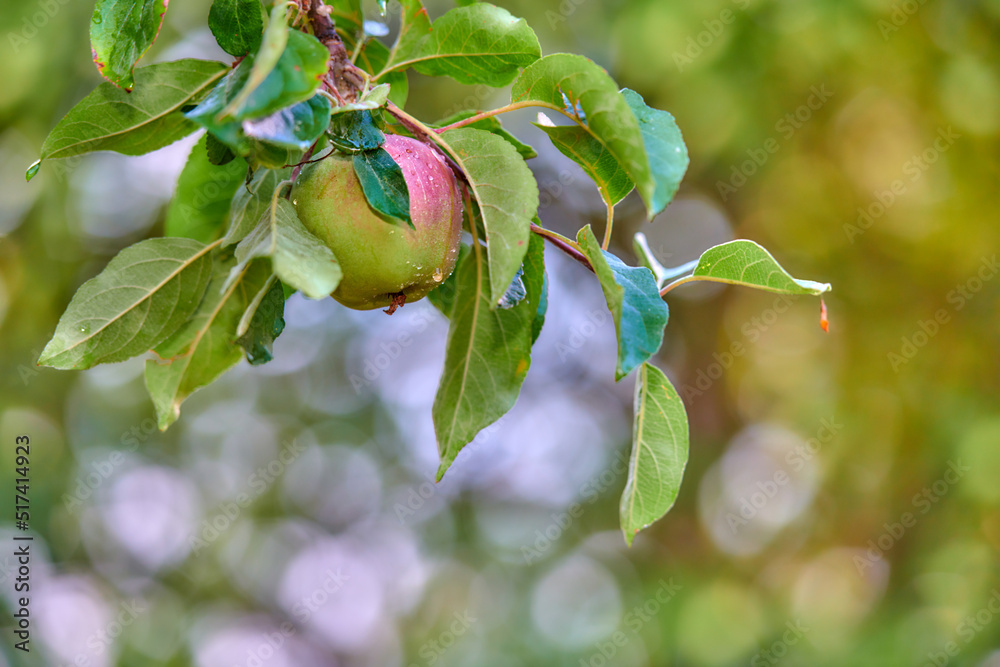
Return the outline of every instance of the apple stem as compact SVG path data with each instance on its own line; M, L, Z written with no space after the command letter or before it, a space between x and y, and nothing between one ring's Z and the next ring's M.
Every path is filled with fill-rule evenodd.
M398 309L404 306L406 301L406 295L401 292L390 295L392 296L392 301L389 307L382 312L392 316L396 311Z

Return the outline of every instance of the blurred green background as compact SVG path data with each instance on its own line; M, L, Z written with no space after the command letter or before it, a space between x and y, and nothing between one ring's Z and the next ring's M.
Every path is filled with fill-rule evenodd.
M649 225L634 194L619 206L615 250L630 260L631 234L642 229L665 265L682 264L710 245L739 237L760 241L797 277L831 282L829 335L819 328L819 303L716 286L684 288L670 296L671 319L660 361L678 385L692 418L691 459L677 507L626 550L616 521L629 439L632 378L613 383L614 333L598 287L581 268L549 252L550 313L520 402L470 447L438 486L430 408L443 356L447 324L427 303L412 304L392 318L293 297L273 363L252 369L244 364L189 400L177 425L160 435L141 383L142 360L72 374L34 367L73 291L128 243L161 233L164 208L192 141L135 159L108 153L48 164L29 185L22 178L48 131L99 79L88 55L86 2L31 0L0 5L0 180L0 429L2 665L270 667L327 666L1000 665L1000 281L997 277L1000 98L1000 2L894 0L561 0L501 2L536 28L545 52L583 52L679 121L690 149L691 169L674 204ZM518 112L504 121L541 153L531 164L539 180L545 223L566 233L605 217L593 186ZM12 650L14 437L31 437L32 653ZM205 25L209 2L173 2L151 60L222 56ZM426 120L506 102L505 92L412 76L409 111ZM429 2L432 17L452 5Z

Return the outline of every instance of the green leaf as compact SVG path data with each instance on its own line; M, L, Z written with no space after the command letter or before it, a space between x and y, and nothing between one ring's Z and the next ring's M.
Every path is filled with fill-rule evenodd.
M410 213L410 198L406 182L402 170L392 157L385 149L380 147L375 150L362 152L354 155L353 160L354 170L359 180L369 206L376 212L389 218L405 222L415 230Z
M642 363L635 387L633 442L627 483L620 504L620 523L627 544L631 546L634 536L667 513L674 504L678 495L689 454L689 437L688 420L682 400L663 372L649 363Z
M432 31L431 22L421 0L399 0L402 9L399 32L395 43L388 56L386 65L375 73L377 78L397 67L399 63L405 61L418 52L420 44Z
M480 250L473 249L457 268L456 294L447 344L444 369L433 407L433 417L441 462L437 475L439 481L461 450L482 429L496 421L513 407L529 367L534 327L544 280L542 239L534 235L525 261L523 278L527 293L526 298L510 309L491 309L496 302L492 297L489 270Z
M103 77L112 83L126 90L133 89L133 69L137 61L145 54L158 35L167 8L168 0L97 0L90 26L90 35L93 59Z
M237 276L252 259L270 256L274 272L282 282L312 299L322 299L329 295L338 285L342 276L342 270L331 250L305 228L299 219L292 204L282 197L276 197L256 228L236 247L235 255L239 263L230 278Z
M648 107L639 93L626 88L621 93L638 121L642 134L651 172L655 185L651 198L647 201L650 218L662 212L672 200L677 191L689 165L688 152L679 128L674 118L670 113Z
M262 40L263 23L260 0L214 0L210 9L208 19L209 26L220 47L229 54L237 57L256 52Z
M633 182L606 146L592 136L589 131L578 125L557 126L548 121L534 124L546 133L554 145L560 152L580 165L597 186L602 198L608 206L612 207L626 196L634 187ZM548 120L541 112L540 119Z
M145 352L169 336L191 316L202 297L211 274L210 247L189 239L171 238L156 238L143 241L122 250L100 274L84 283L75 294L58 324L55 334L44 349L37 363L59 369L87 369L97 364L122 361Z
M440 285L429 293L427 297L430 302L446 317L450 319L455 300L457 288L457 270L451 273ZM462 244L459 248L459 255L455 265L459 267L471 250L468 245Z
M379 147L385 142L385 136L375 122L372 112L366 109L353 109L345 111L339 111L333 115L330 123L329 134L331 143L344 152L370 151Z
M467 128L448 131L439 136L452 150L454 159L467 176L473 195L480 206L488 245L491 307L495 306L506 291L521 264L528 247L531 222L537 211L539 199L538 187L533 175L517 151L505 140L487 131Z
M223 112L230 113L230 108L248 84L256 59L249 56L223 78L199 105L186 113L186 117L213 132L218 138L232 147L239 135L240 121L267 116L282 109L307 100L314 95L326 70L329 51L314 37L296 30L287 29L287 43L276 64L263 81L238 105L232 118L223 117Z
M205 135L196 143L180 176L176 190L167 212L165 224L165 236L184 237L207 243L217 239L224 226L233 196L239 187L243 185L247 170L247 163L242 159L235 159L223 166L216 166L210 162L206 144L209 135Z
M305 151L324 133L330 122L331 108L329 100L321 95L314 95L310 99L280 110L268 116L254 120L248 120L241 123L244 135L254 141L292 150Z
M227 164L237 158L230 148L218 140L213 134L206 133L206 151L209 162L214 165L219 166Z
M389 66L390 71L410 67L422 74L433 76L449 76L463 84L483 84L495 87L505 86L512 81L520 69L540 59L541 50L536 36L524 20L515 18L506 10L487 3L452 9L435 21L429 31L416 43L407 43L398 50Z
M795 279L783 269L767 250L751 240L737 240L713 247L703 253L693 273L697 279L747 286L778 293L793 295L819 295L831 290L831 284Z
M512 145L525 160L537 157L537 153L531 146L524 143L504 128L499 118L494 116L485 118L464 126L466 127L488 131L502 138ZM452 115L435 123L432 127L443 127L470 118L480 112L469 110L465 110Z
M252 65L245 82L238 93L223 110L219 115L231 118L241 113L244 106L255 91L260 87L275 68L284 52L289 39L290 30L287 26L288 5L283 2L278 2L273 5L270 15L268 25L262 37L262 41L253 59Z
M268 168L256 171L250 182L244 187L238 188L231 202L229 227L222 240L222 246L227 247L242 240L254 229L269 210L275 189L290 176L290 169L273 170Z
M604 70L585 57L567 54L554 54L542 58L526 68L514 82L511 93L512 102L533 101L566 114L603 146L622 167L639 190L651 219L657 206L657 180L652 171L643 134L639 122L615 83Z
M142 67L134 70L138 87L129 94L109 83L102 83L72 108L47 137L41 148L41 160L70 157L94 151L109 150L128 155L140 155L159 149L194 132L198 127L185 118L180 109L198 98L226 73L227 67L221 63L188 59Z
M644 267L629 267L612 254L602 250L589 224L578 232L577 240L595 272L600 283L615 324L618 341L618 357L616 371L616 380L620 380L658 351L662 343L664 329L668 320L668 307L659 294L658 287L651 271Z
M243 267L234 281L226 287L222 287L233 264L233 259L217 262L205 296L190 319L154 350L159 359L146 361L145 383L156 409L159 428L165 431L179 416L181 403L198 389L211 383L243 358L243 349L235 344L238 322L253 298L268 280L271 274L265 261Z
M285 294L283 284L273 276L258 292L245 311L237 328L237 343L244 349L247 360L252 365L260 365L273 360L272 348L274 340L281 334L285 326L284 313Z

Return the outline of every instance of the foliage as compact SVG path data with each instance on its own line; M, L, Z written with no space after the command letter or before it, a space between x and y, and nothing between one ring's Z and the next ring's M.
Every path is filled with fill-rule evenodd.
M386 131L407 132L433 145L451 162L466 192L469 242L455 271L430 298L450 319L444 370L432 411L441 459L438 480L477 434L507 413L517 400L548 305L542 238L547 238L592 270L603 291L618 334L616 381L637 370L633 448L620 519L627 540L667 512L676 499L687 458L687 418L680 398L665 374L650 363L662 344L668 313L663 296L677 285L696 280L734 283L787 294L821 294L830 286L792 278L763 248L747 240L708 249L693 269L671 271L647 255L644 267L631 267L608 251L616 204L636 188L651 220L671 202L689 165L688 150L672 114L649 107L637 92L620 88L606 71L584 56L557 53L543 57L536 36L524 20L488 3L464 3L431 22L421 0L402 0L401 30L391 47L366 34L359 3L341 2L329 13L315 0L273 4L267 22L258 0L215 0L207 20L220 46L238 59L233 65L189 60L135 67L158 33L167 3L99 0L90 35L100 71L108 80L68 112L42 146L41 161L101 150L133 155L152 151L203 128L208 136L195 145L170 208L165 238L145 240L124 250L75 294L39 362L57 368L85 368L153 351L144 375L163 430L179 418L182 401L245 358L264 364L283 325L283 303L287 289L320 300L336 288L342 276L336 256L303 226L287 196L303 162L337 152L350 154L370 207L396 222L410 223L409 199L399 166L381 146ZM535 224L540 191L527 162L536 152L504 129L495 115L529 105L549 112L538 123L558 150L579 164L595 183L609 211L603 244L586 226L572 240ZM432 127L403 110L409 71L494 87L511 85L511 104L488 112L463 111Z

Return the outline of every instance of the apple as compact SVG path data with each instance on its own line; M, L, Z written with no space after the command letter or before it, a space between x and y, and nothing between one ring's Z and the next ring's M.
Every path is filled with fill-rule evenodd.
M369 206L353 167L352 157L338 154L303 167L291 194L291 199L304 226L332 250L343 270L342 280L331 296L347 307L363 310L396 306L421 299L450 276L457 260L462 228L462 198L457 180L442 156L432 148L417 140L399 135L387 134L383 146L401 168L409 193L413 229L405 223L383 217Z

